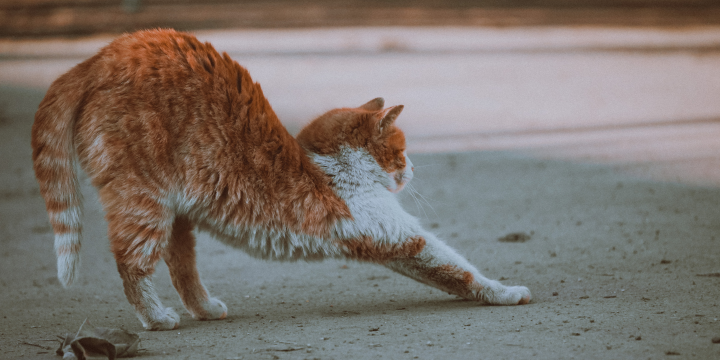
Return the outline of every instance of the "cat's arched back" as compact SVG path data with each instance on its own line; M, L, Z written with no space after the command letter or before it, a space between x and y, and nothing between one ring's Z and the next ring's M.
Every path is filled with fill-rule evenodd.
M217 222L290 229L313 235L326 234L330 225L340 217L349 215L344 203L333 194L329 177L310 161L305 152L280 123L258 84L254 83L246 70L228 57L189 35L168 30L158 30L123 36L57 80L40 105L33 128L33 159L36 172L56 233L67 239L79 232L79 194L71 165L75 154L99 191L110 218L133 217L135 212L181 211L190 207ZM131 237L145 230L139 218L138 229L111 226L111 237ZM149 251L159 259L162 243L152 248L129 249L120 257L138 257ZM58 253L77 252L78 244L69 240L60 242Z

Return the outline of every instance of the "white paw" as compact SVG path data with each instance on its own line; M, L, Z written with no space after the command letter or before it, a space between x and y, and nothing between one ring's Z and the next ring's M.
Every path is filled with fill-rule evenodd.
M173 309L168 307L164 309L165 310L158 314L152 314L154 315L151 319L145 320L141 318L143 325L146 330L156 331L171 330L179 328L180 317Z
M507 287L498 283L499 286L489 286L482 290L481 293L483 298L488 304L497 305L521 305L529 303L531 299L531 294L528 288L523 286L511 286Z
M215 298L208 298L210 299L202 304L203 312L199 314L193 314L193 318L200 320L213 320L224 319L227 315L227 306L221 301Z

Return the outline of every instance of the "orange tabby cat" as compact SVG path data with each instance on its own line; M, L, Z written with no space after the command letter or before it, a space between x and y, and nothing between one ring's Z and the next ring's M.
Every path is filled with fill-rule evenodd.
M150 280L156 263L161 257L167 263L172 281L189 313L196 319L223 319L227 313L226 305L208 294L196 271L193 229L197 227L232 245L263 259L291 260L339 257L379 263L400 273L453 294L490 304L526 304L531 296L526 287L507 287L483 277L472 265L419 225L418 221L403 210L394 195L412 178L413 167L406 155L404 134L393 124L403 105L383 109L384 101L379 97L357 108L334 109L314 120L294 139L280 123L261 90L242 66L190 35L169 30L153 30L124 35L54 81L37 111L32 131L33 166L55 235L59 279L65 287L78 276L82 207L75 165L79 164L88 173L104 207L109 226L108 235L126 295L146 329L161 330L178 328L179 316L161 303Z

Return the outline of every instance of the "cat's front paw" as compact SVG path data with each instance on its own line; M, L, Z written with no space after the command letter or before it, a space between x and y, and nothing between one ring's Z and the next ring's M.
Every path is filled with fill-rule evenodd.
M507 288L511 298L509 305L517 304L515 305L521 305L528 304L531 299L531 294L528 288L523 286L513 286Z
M160 314L153 314L157 316L147 320L141 319L143 326L146 330L155 331L173 330L179 328L180 317L173 309L168 307L163 310Z
M531 294L528 288L523 286L511 286L507 287L502 285L497 286L493 286L485 288L482 295L483 299L489 304L494 305L519 305L528 304L531 299Z
M227 315L227 306L221 301L215 298L209 298L208 301L201 304L202 310L196 312L192 314L193 318L197 320L217 320L224 319Z

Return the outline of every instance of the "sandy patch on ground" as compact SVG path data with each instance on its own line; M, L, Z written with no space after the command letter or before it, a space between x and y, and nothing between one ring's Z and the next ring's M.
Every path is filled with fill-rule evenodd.
M197 322L183 314L180 330L165 332L144 332L125 299L107 244L105 222L93 191L86 186L86 218L82 278L78 285L67 291L57 282L51 232L30 164L29 129L42 92L2 89L4 106L0 135L2 182L0 186L0 304L0 336L4 358L54 358L54 337L75 330L86 317L98 326L121 327L141 333L142 358L294 359L299 358L547 358L660 358L676 353L683 358L712 358L720 356L720 345L712 344L710 338L720 335L719 278L699 275L720 272L719 189L650 181L625 175L605 166L536 159L506 151L413 156L417 173L414 187L428 199L418 204L407 194L402 195L407 208L490 277L528 286L535 296L531 304L518 307L485 307L455 298L395 274L379 266L339 261L288 264L258 261L200 234L199 241L199 266L209 290L227 303L231 312L225 321ZM163 265L155 277L162 299L169 306L182 309ZM516 232L531 234L531 240L518 243L497 241L500 237Z

